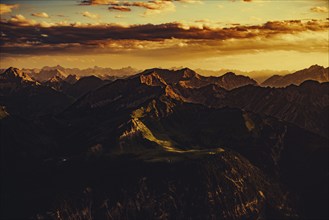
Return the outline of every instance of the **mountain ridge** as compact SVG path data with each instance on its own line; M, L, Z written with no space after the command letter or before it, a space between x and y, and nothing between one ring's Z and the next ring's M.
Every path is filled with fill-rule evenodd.
M266 80L261 84L262 86L279 87L284 87L288 86L292 84L299 85L305 81L310 80L314 80L320 82L328 82L329 80L329 67L325 68L321 66L317 65L313 65L308 68L303 69L293 73L281 76L277 75L275 75L271 77Z
M72 217L70 210L74 210L75 216L83 216L86 210L94 210L90 215L102 218L113 217L148 218L161 217L153 211L167 215L205 219L218 215L223 219L308 219L312 217L327 219L328 194L326 190L328 183L328 150L327 143L329 99L328 90L329 84L308 80L299 85L291 85L284 88L261 87L244 76L241 82L236 74L229 73L221 77L206 78L187 68L179 70L151 69L127 78L108 81L93 76L81 78L73 84L61 81L66 87L56 88L52 85L28 83L8 93L0 89L0 97L1 149L6 155L3 161L7 178L2 178L6 190L5 195L8 199L3 215L22 219L33 216L40 216L45 219L60 215L62 219ZM20 204L16 201L29 201Z

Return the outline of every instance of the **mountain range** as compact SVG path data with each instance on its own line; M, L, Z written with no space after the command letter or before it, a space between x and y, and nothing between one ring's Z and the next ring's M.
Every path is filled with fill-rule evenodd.
M328 123L329 97L328 68L312 66L293 74L280 77L280 82L269 79L260 85L249 77L230 72L218 77L205 77L188 68L173 70L155 68L122 78L112 79L93 76L83 77L60 68L44 68L36 75L10 67L0 75L0 103L1 149L3 153L1 173L3 181L1 211L3 218L83 219L90 215L95 219L299 219L327 219L328 193Z
M262 83L263 86L278 87L284 87L288 86L292 84L296 85L300 85L302 83L307 80L312 80L320 82L328 82L329 80L329 67L325 68L321 66L318 65L314 65L310 67L309 68L298 71L297 72L281 76L279 75L275 75L269 78Z
M227 73L234 73L237 75L244 75L255 76L255 80L260 86L279 87L285 87L291 85L291 84L298 85L307 80L312 80L320 82L327 82L329 77L328 73L328 69L318 65L314 65L310 67L302 70L293 72L285 71L262 70L256 71L246 71L223 69L217 70L219 71L200 69L196 69L196 72L203 76L212 77L212 76L216 77L225 75ZM78 79L81 77L89 76L93 75L103 80L113 80L130 76L142 71L129 67L119 69L105 68L96 66L92 68L83 69L75 68L66 68L58 65L52 67L46 66L40 69L37 68L31 69L22 68L22 72L38 82L54 81L58 81L70 76L70 77L74 76ZM184 68L172 67L170 71L180 70ZM0 72L5 72L3 68Z

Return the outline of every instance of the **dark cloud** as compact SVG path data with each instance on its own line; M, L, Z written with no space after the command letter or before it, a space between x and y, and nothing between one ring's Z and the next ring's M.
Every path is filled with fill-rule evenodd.
M115 4L119 2L118 0L80 0L80 5L106 5Z
M111 10L115 10L119 11L128 12L132 10L128 7L126 6L111 6L107 9Z
M115 10L127 12L131 11L132 7L137 7L147 9L143 16L166 11L174 11L176 7L174 3L172 2L176 2L192 4L198 3L199 4L203 2L200 0L160 0L138 1L132 1L112 0L82 0L79 5L109 5L109 9L111 10Z
M43 12L38 12L40 13L32 13L31 15L35 17L45 18L49 18L49 15L47 13Z
M3 53L21 54L20 53L32 54L40 52L48 53L69 50L73 52L81 50L86 50L95 51L98 49L110 48L113 50L121 50L153 48L153 45L166 47L172 43L182 48L192 45L195 46L207 42L205 46L218 45L229 40L250 41L248 40L268 41L287 34L312 33L320 31L327 31L329 27L329 22L326 20L316 20L302 21L298 20L280 21L274 21L268 22L262 25L255 25L251 26L239 25L223 28L212 28L205 25L189 25L176 22L156 25L152 24L123 26L106 24L101 25L57 24L45 24L29 22L22 18L16 19L0 22L1 28L0 44ZM232 44L231 41L226 44ZM221 45L223 49L225 44ZM245 42L244 45L249 45Z

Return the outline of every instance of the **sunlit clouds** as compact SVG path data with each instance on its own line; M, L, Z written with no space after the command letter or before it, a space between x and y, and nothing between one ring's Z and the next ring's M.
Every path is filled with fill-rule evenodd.
M321 6L316 6L318 7L313 7L310 9L312 12L323 13L328 13L328 8L324 6L320 7Z
M316 50L325 50L326 41L321 41L324 47L319 47L319 40L326 40L327 32L329 25L328 20L316 20L302 21L298 20L286 21L275 21L267 22L261 25L237 25L223 28L215 25L210 26L202 21L198 21L192 24L175 22L157 25L148 24L144 25L130 25L126 26L115 24L92 24L70 23L54 23L38 22L26 18L22 15L16 15L6 22L1 22L3 36L1 38L1 42L4 52L10 53L23 54L38 53L38 47L41 47L41 53L51 53L57 48L61 48L66 52L77 51L73 48L78 45L79 50L89 51L90 49L95 50L99 47L100 51L110 44L114 43L120 48L124 48L127 41L131 42L127 48L134 49L134 45L141 45L143 49L148 48L147 45L159 45L156 49L170 48L173 46L167 42L180 40L179 45L185 45L189 50L195 46L198 48L203 48L207 54L216 48L228 51L227 47L234 51L244 50L248 45L248 50L253 48L258 49L267 49L274 50L277 48L281 50L293 50L300 51L310 47L316 48ZM47 39L42 38L40 34L47 34ZM294 40L288 41L288 36ZM311 39L303 37L309 35ZM300 45L300 41L307 41ZM29 45L34 48L28 50ZM267 45L262 47L258 45Z
M83 12L82 11L82 15L85 17L87 17L91 19L99 19L100 16L97 14L91 13L87 11Z
M249 59L264 60L264 54L274 54L277 63L281 63L285 60L291 60L290 64L282 69L295 69L300 65L298 60L314 60L311 54L318 54L319 64L328 65L328 33L329 29L328 8L325 1L299 1L294 2L249 0L223 1L177 0L136 0L131 1L113 0L85 0L79 1L73 0L61 1L61 5L57 1L49 0L50 6L29 0L23 5L21 1L6 0L1 4L0 39L2 61L1 66L10 66L14 59L16 63L27 63L30 58L41 56L44 62L49 57L48 65L58 64L51 57L66 63L63 57L87 56L102 65L120 65L125 66L135 64L137 68L142 68L152 59L152 66L163 67L167 65L178 65L182 66L193 65L199 68L227 68L232 62L236 64L235 69L244 68L254 69L265 68L271 69L273 61L268 55L266 64L258 65ZM277 54L290 54L300 58L294 59L281 56ZM77 63L69 65L77 66L81 64ZM105 63L105 56L109 58Z
M44 12L39 12L41 13L32 13L31 15L35 17L45 18L49 18L49 15L48 14Z
M12 12L12 10L19 7L19 5L17 4L1 4L0 2L0 15L3 14Z

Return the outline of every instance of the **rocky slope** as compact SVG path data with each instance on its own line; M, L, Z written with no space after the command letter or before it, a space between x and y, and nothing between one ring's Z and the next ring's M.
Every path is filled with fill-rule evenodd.
M25 117L30 117L58 112L63 110L67 106L74 101L62 93L58 92L51 88L43 85L33 80L27 75L21 71L15 68L8 68L4 73L0 74L0 105L5 107L11 112Z
M212 86L204 87L197 89L189 89L178 87L174 89L186 102L198 103L209 106L218 108L228 106L235 107L262 114L273 116L281 120L292 123L318 134L328 137L328 114L327 114L329 107L329 83L320 83L313 81L307 81L298 86L291 85L285 88L276 89L252 86L247 86L238 88L231 91L226 91L217 87Z

